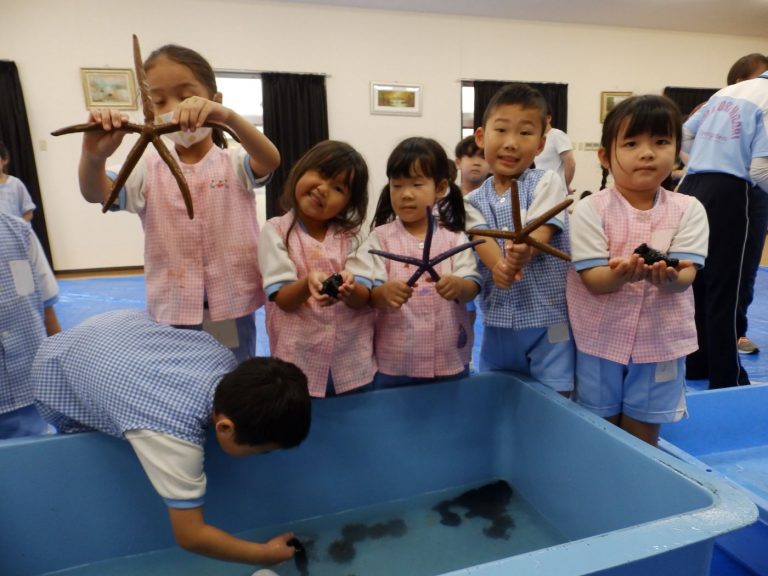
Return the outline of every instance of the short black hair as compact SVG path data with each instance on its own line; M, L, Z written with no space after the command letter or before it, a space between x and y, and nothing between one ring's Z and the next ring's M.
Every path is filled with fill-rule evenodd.
M494 94L487 106L483 114L482 123L484 129L490 117L497 108L507 105L519 105L523 108L530 108L538 110L540 112L542 124L542 134L547 125L548 105L546 100L538 90L524 83L511 83L503 86Z
M483 149L478 146L473 134L462 139L455 147L455 157L457 160L465 157L472 157L483 154Z
M216 414L223 414L235 424L235 440L238 444L253 446L270 443L274 443L283 448L291 448L299 445L309 433L311 418L311 403L306 376L296 365L273 357L255 357L242 362L232 371L226 374L219 383L214 394L213 409Z

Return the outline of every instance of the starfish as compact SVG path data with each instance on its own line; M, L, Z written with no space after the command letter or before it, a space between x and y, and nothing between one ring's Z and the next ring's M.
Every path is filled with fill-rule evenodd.
M179 122L173 122L156 124L153 105L150 97L138 39L134 33L133 38L133 49L134 63L144 116L144 124L126 122L117 130L140 134L139 138L130 151L114 182L108 200L103 203L102 212L107 212L118 197L119 193L147 147L151 143L169 168L179 187L190 219L195 216L189 187L176 160L161 139L161 135L179 131ZM52 136L84 132L104 131L100 123L92 122L65 127L52 132ZM226 125L216 122L205 122L203 126L220 129L229 133L235 140L239 141L238 137Z
M453 255L477 245L486 241L484 240L475 240L452 248L430 259L430 253L433 234L434 220L431 207L427 207L426 210L428 220L428 224L423 249L423 254L421 259L413 257L395 254L380 250L370 249L369 253L381 256L381 257L407 264L411 264L417 267L416 271L411 276L406 283L408 286L413 287L421 276L427 272L436 283L441 278L434 268L434 266Z
M524 228L522 224L517 180L513 178L510 191L512 216L514 231L487 229L472 229L467 232L469 236L482 236L507 239L511 240L515 243L525 243L532 247L567 261L571 261L569 255L549 245L530 237L530 233L544 224L571 204L574 200L568 199L558 204L530 222Z

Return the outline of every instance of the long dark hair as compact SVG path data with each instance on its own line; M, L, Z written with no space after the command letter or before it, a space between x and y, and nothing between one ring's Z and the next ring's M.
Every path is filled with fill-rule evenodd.
M174 44L169 44L160 47L152 52L143 64L145 71L151 70L159 57L163 56L190 69L195 78L209 91L209 98L213 99L218 92L214 70L204 57L194 50ZM215 127L212 131L212 137L214 144L222 148L226 148L227 144L222 131Z
M285 240L287 245L288 237L296 222L296 204L295 189L300 178L308 171L315 170L328 179L342 175L350 192L350 198L346 207L328 223L337 225L344 233L357 234L367 213L368 193L368 167L360 153L347 143L333 140L325 140L315 145L301 157L291 169L285 183L280 200L281 207L286 211L293 210L294 218L286 233Z
M464 231L466 217L461 189L457 186L452 177L451 166L455 166L448 158L442 146L432 138L412 137L401 141L389 156L386 172L387 178L413 177L419 175L432 179L436 187L444 180L448 182L448 192L437 202L440 224L451 231ZM394 220L396 216L391 203L389 184L387 183L381 192L371 228L385 224Z

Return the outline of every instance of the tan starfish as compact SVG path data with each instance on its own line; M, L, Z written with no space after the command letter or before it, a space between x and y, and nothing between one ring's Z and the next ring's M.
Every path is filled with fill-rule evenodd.
M133 34L133 49L134 63L140 94L144 117L144 124L123 123L118 130L138 134L139 138L129 153L114 182L109 198L103 205L102 212L107 212L118 197L119 193L147 147L151 143L169 168L179 186L190 220L195 216L190 190L178 163L161 139L161 135L179 131L179 122L173 122L156 124L153 105L151 101L137 36ZM104 131L101 123L91 122L66 127L52 132L53 136L83 132ZM239 141L237 135L225 125L217 122L205 122L203 126L220 129L229 133L235 140Z
M525 243L532 247L567 261L571 261L569 255L549 245L530 237L530 233L546 223L554 216L562 211L574 201L572 199L568 199L558 204L530 222L524 228L522 224L520 202L518 194L518 185L517 180L513 178L510 191L512 216L514 231L489 229L472 229L467 231L468 236L482 236L512 240L515 243Z

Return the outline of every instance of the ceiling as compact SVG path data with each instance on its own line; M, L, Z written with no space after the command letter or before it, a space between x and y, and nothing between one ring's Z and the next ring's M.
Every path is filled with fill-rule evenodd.
M654 29L700 33L763 37L767 42L762 48L756 46L755 51L767 51L765 47L768 43L768 0L282 0L305 4L328 5L396 11L431 13L590 25Z

